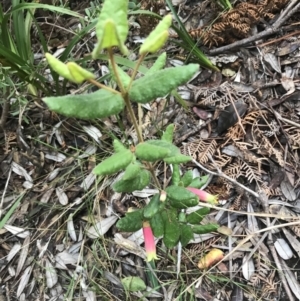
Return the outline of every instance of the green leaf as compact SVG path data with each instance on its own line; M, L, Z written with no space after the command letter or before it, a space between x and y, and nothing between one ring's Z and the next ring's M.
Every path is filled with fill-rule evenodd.
M2 229L6 224L11 217L17 209L19 207L20 203L21 202L23 198L26 193L24 192L20 194L19 194L16 200L5 214L2 218L1 216L0 225L0 229Z
M69 69L66 64L65 64L55 57L49 53L46 53L45 56L48 63L53 70L66 79L70 80L70 81L74 82L73 76L71 74Z
M127 149L118 139L114 139L113 143L113 147L116 153L119 152L127 150Z
M175 88L191 79L196 72L198 71L199 67L197 64L190 64L186 66L181 66L160 70L154 73L147 74L143 77L134 81L130 90L129 95L131 99L136 102L144 104L158 97L162 97L166 95L170 92Z
M162 217L164 221L164 234L163 241L167 248L171 248L175 247L178 243L180 238L181 231L180 230L180 226L177 219L177 214L175 210L170 210L166 211L162 211Z
M95 92L87 94L73 95L69 95L54 97L46 97L42 99L46 103L50 110L57 112L68 117L74 117L88 120L98 118L103 118L120 113L124 108L125 104L120 94L116 94L106 90L102 89Z
M113 190L117 192L132 192L136 190L141 190L145 188L150 182L150 175L149 171L145 170L141 170L139 174L134 178L129 180L124 181L123 179L120 180L113 185Z
M147 143L153 145L154 145L168 149L170 152L169 156L167 157L172 157L180 154L180 149L174 145L170 142L161 140L148 140Z
M78 65L77 63L73 62L69 62L66 64L72 77L74 82L79 83L81 83L87 80L96 78L95 77L94 74Z
M152 197L150 201L144 208L144 218L146 219L150 219L159 211L161 203L160 200L160 194L158 193L153 196Z
M114 46L118 46L123 54L125 55L129 52L124 43L125 43L128 33L128 22L127 18L128 0L106 0L103 5L96 28L96 32L98 43L92 54L93 58L97 58L101 51L106 48L110 48Z
M140 209L135 211L126 213L125 217L121 218L117 223L116 225L117 227L120 231L129 232L134 232L140 230L143 226L143 209Z
M190 185L190 184L193 180L193 172L194 171L190 170L188 171L182 176L181 181L182 182L184 187L186 187Z
M179 45L189 53L189 57L193 56L194 59L195 57L199 63L203 66L210 69L217 71L219 71L219 69L215 66L212 63L203 53L198 46L198 42L194 42L191 37L189 33L187 31L179 16L177 15L176 10L172 5L172 1L170 0L166 0L166 3L171 11L175 19L178 23L179 24L179 28L172 26L172 29L174 29L178 35L179 39L183 42Z
M179 182L180 182L180 171L179 166L178 164L174 164L173 166L172 179L172 185L178 186Z
M210 211L210 209L205 207L200 209L196 211L195 211L190 214L186 216L186 221L191 224L199 224L202 220Z
M164 232L164 221L160 212L157 212L150 220L150 225L152 230L155 237L158 237L163 236Z
M167 56L166 52L163 52L157 59L153 65L151 67L147 73L148 74L153 73L157 71L162 69L165 66L166 62Z
M181 154L179 148L167 141L161 140L149 140L146 142L145 143L157 146L157 147L161 147L169 150L171 152L168 154L169 155L159 159L163 159L166 163L171 164L177 164L189 162L191 159L191 157L187 156Z
M163 159L164 161L165 162L169 164L177 164L186 163L192 160L192 157L180 154L178 154L178 155L170 157L165 158Z
M192 230L191 226L187 225L181 225L181 230L180 241L182 245L182 247L184 247L194 238L194 234Z
M112 156L106 159L95 167L92 172L97 175L110 175L124 169L130 164L134 157L133 153L129 150L125 150L118 153L113 154Z
M220 226L217 224L209 224L205 225L198 225L192 226L192 231L197 234L204 234L212 232L217 230Z
M129 292L135 292L139 291L144 290L146 289L146 285L143 280L139 277L133 276L128 276L130 277L123 278L121 281L125 290Z
M135 153L138 158L145 161L152 162L162 159L166 157L170 154L170 150L166 148L155 145L150 144L148 140L147 142L139 143L136 147Z
M131 163L126 167L124 175L123 174L122 180L129 180L133 179L140 173L141 169L141 164L137 162L133 162L135 163Z
M163 18L152 32L151 32L142 45L139 52L141 54L145 54L149 52L154 53L160 49L164 44L168 38L169 34L168 35L168 31L172 23L172 15L168 15Z
M172 143L173 139L174 132L175 126L174 124L169 124L171 125L168 125L166 129L161 138L161 140Z
M208 175L204 175L206 176L198 177L194 178L193 181L187 186L199 189L203 187L206 183L209 177Z
M194 194L183 187L173 185L166 188L167 197L168 197L170 201L170 205L176 208L183 209L190 207L196 206L199 202L198 197Z

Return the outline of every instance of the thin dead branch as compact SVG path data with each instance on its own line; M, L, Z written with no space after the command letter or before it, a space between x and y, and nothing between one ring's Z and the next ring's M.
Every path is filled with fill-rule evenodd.
M284 28L281 28L282 24L286 21L294 14L300 9L300 3L299 3L292 9L291 10L290 5L286 7L286 8L282 14L285 16L281 18L282 19L276 21L272 26L261 32L257 34L247 38L240 40L229 45L223 46L209 51L210 56L211 55L215 55L226 52L235 48L237 48L248 45L250 43L278 32L282 30ZM298 2L294 0L291 4L294 5Z
M206 168L195 160L193 158L193 163L197 165L199 167L206 172L215 176L223 177L224 178L235 185L238 186L252 195L258 199L260 199L260 198L259 194L250 189L242 184L233 179L229 177L221 171L217 165L216 163L215 165L215 169L216 167L217 172L214 172ZM212 162L214 163L214 160L210 156Z

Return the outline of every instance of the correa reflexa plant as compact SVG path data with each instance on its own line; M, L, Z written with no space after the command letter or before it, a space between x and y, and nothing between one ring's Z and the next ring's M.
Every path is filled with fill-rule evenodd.
M117 91L96 81L93 73L84 69L74 62L64 63L47 53L46 58L51 68L66 79L79 84L85 81L92 83L100 89L96 92L78 95L70 95L42 98L50 109L63 115L88 120L99 118L104 118L121 113L126 107L133 123L138 139L138 144L128 147L124 145L117 139L113 141L114 154L104 160L93 169L94 174L101 176L109 176L123 171L122 177L111 186L114 191L130 193L136 190L141 190L152 184L159 190L145 207L128 213L118 221L117 226L122 231L133 232L143 228L148 262L156 258L154 237L163 237L163 242L167 248L172 248L180 242L184 247L193 237L194 233L200 234L213 231L219 228L217 224L200 225L201 220L209 212L209 208L203 208L187 215L184 209L198 205L200 200L216 204L216 197L198 189L205 183L207 177L193 178L193 171L188 171L180 177L179 164L189 162L192 158L181 154L179 148L172 144L174 125L169 125L160 139L144 141L142 132L138 125L132 106L134 103L145 104L159 97L163 97L182 84L190 80L200 67L196 64L163 69L166 62L166 54L162 53L144 76L136 79L139 67L148 53L156 53L164 44L168 37L168 30L171 25L172 19L171 14L164 17L143 43L139 51L140 57L136 64L131 77L116 64L112 49L117 46L123 55L128 55L128 50L124 43L128 35L127 0L106 0L103 5L96 29L98 42L92 54L92 58L97 59L103 49L107 50L109 57L109 64L112 76L118 87ZM160 183L155 174L153 164L158 161L162 161L172 166L172 183L167 187L161 187Z

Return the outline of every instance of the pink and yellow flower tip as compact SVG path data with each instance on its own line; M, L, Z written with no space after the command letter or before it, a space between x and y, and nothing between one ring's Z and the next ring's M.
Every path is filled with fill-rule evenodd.
M145 246L146 253L147 257L147 261L149 262L153 260L158 259L156 255L156 247L154 237L152 230L148 221L144 221L146 222L143 222L143 231Z
M191 187L187 187L186 189L193 193L197 195L200 201L209 203L213 205L219 204L218 203L218 197L219 196L210 194L203 190Z

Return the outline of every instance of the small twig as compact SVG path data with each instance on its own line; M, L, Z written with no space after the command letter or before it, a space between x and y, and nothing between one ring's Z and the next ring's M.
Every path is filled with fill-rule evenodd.
M211 50L209 52L210 55L214 55L222 53L233 49L239 47L244 46L252 42L256 41L260 39L268 36L282 30L284 28L281 28L282 24L300 9L300 3L299 3L292 9L291 10L291 5L293 6L297 1L298 0L293 0L293 2L283 11L282 15L284 15L284 16L275 22L272 26L261 32L255 35L248 38L246 38L228 45Z
M293 150L289 140L288 137L288 136L284 130L281 123L282 119L279 118L282 116L278 117L279 114L276 112L275 111L273 107L268 103L271 111L273 112L274 116L277 121L277 123L278 123L281 130L281 131L285 137L287 142L287 144L291 152L293 153L292 150ZM278 141L280 145L281 145L279 141Z
M277 267L278 271L278 275L285 289L289 301L295 301L295 299L292 294L290 289L283 272L282 266L279 259L273 243L273 240L269 241L271 240L269 238L268 243L269 247L272 255ZM270 231L270 235L271 237L271 233Z
M195 160L193 158L192 162L206 172L215 176L219 176L224 178L229 181L235 185L240 187L258 199L260 199L260 195L242 184L231 178L225 174L219 169L214 160L210 157L210 159L214 164L217 170L217 172L215 172L211 171L203 166ZM191 155L190 149L188 147L189 155Z
M300 30L296 31L294 31L291 33L283 36L279 38L275 39L274 40L263 43L256 46L254 47L262 47L278 42L282 40L288 39L287 38L295 35L299 35L300 34Z
M238 112L231 96L231 94L228 88L226 87L225 87L229 96L230 101L235 111L236 115L238 119L238 123L244 134L245 136L246 134L246 132L244 128L243 127L241 120L241 118Z
M288 267L286 263L283 259L279 257L279 262L281 263L282 269L281 271L286 271L283 273L283 277L286 278L287 282L289 283L294 281L297 283L297 279L295 279L294 270L293 273L289 267ZM292 288L293 285L289 285L289 289L290 287L293 292L296 297L298 301L299 299L299 290L295 290L295 292ZM288 293L289 299L290 300L294 300L294 297L289 294ZM298 284L296 284L297 285L298 287ZM280 271L279 272L280 274Z
M284 23L287 18L289 18L291 12L293 7L299 0L292 0L282 13L280 15L276 21L274 25L275 26L279 27Z
M274 115L280 120L290 124L296 127L300 128L300 124L296 123L291 120L284 118L278 113L274 111L275 114Z

